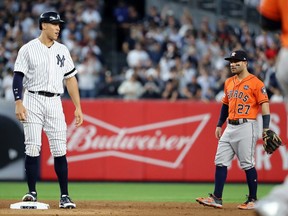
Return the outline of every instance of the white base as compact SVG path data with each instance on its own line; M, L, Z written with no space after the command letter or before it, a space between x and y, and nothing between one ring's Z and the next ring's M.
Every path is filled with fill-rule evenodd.
M10 205L10 209L50 209L49 204L47 204L39 202L17 202L19 203L15 203Z

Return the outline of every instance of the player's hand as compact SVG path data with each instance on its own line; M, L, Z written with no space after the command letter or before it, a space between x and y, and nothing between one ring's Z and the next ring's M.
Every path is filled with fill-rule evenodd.
M219 139L220 139L220 138L222 135L222 128L220 127L216 127L215 134L216 138Z
M22 100L18 100L16 101L15 102L15 114L17 119L22 122L27 120L27 111L22 102Z
M74 113L75 117L75 126L78 127L83 123L83 114L81 109L76 109Z

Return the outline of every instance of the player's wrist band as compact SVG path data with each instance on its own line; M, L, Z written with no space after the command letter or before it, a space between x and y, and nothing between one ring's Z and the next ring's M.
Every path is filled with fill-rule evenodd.
M263 128L269 128L270 118L270 114L266 114L268 115L262 115L263 123Z

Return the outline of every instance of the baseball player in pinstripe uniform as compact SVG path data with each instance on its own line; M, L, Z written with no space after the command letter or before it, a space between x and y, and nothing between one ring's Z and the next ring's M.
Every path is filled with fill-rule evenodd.
M247 210L255 208L255 202L257 199L257 172L255 168L255 148L258 137L258 126L256 119L259 108L261 108L263 120L263 130L269 129L270 117L270 113L269 102L264 83L247 70L248 61L246 52L242 50L236 50L231 53L230 57L225 58L230 64L231 72L235 75L225 80L224 91L224 95L222 99L222 106L219 120L215 132L216 139L219 139L217 151L215 158L216 169L215 173L214 192L210 196L205 198L200 197L195 200L202 205L217 208L222 208L222 195L227 175L227 169L231 164L235 154L239 161L241 168L245 171L249 192L246 202L238 206L239 209ZM222 126L227 118L227 127L222 135Z
M46 12L40 15L39 22L39 26L41 33L39 37L32 40L20 48L14 67L13 90L15 101L15 112L17 119L23 123L25 139L25 168L29 192L23 196L22 201L37 201L36 181L38 177L39 163L39 159L41 148L41 134L43 129L48 138L51 152L54 158L54 168L58 178L61 193L59 207L62 208L75 208L76 206L69 197L68 190L68 168L66 156L66 133L67 129L60 96L64 91L63 82L65 80L68 92L75 106L75 124L77 128L83 123L83 116L81 107L77 80L75 76L77 72L67 47L57 42L60 30L60 24L64 22L56 12ZM23 86L25 90L22 95Z

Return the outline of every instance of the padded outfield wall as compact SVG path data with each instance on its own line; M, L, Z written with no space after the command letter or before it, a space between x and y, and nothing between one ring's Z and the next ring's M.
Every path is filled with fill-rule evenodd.
M68 127L68 146L69 176L70 180L91 181L144 181L197 182L201 181L212 182L214 178L214 158L217 146L217 141L214 135L215 127L218 119L221 103L207 103L183 101L179 101L172 103L168 101L134 101L130 102L121 100L82 100L82 106L84 114L84 122L81 127L75 128L73 121L74 106L70 100L64 100L64 110ZM1 135L0 179L24 180L23 131L20 124L15 120L13 102L11 103L1 101L0 119ZM282 182L287 173L288 167L288 152L287 145L282 147L272 156L265 154L262 146L261 131L260 129L256 150L256 167L258 171L259 182ZM280 135L284 143L287 143L287 117L284 104L270 104L271 110L271 128ZM40 171L42 180L56 180L53 166L46 136L43 133L43 145ZM240 170L236 157L230 168L227 181L232 182L245 182L245 174ZM261 126L262 120L260 112L257 118Z

